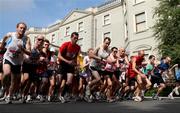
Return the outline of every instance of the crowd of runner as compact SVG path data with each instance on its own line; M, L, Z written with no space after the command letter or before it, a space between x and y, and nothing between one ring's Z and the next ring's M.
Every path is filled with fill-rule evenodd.
M50 101L48 102L57 101L64 103L70 101L84 101L91 102L103 100L111 103L116 101L129 99L135 101L140 102L144 100L144 94L149 90L156 87L157 91L152 96L153 99L160 100L159 94L166 88L166 84L165 80L174 72L174 76L176 81L175 86L168 96L170 99L174 99L173 94L179 95L180 83L180 64L176 64L174 65L170 64L171 60L169 56L164 57L158 62L156 56L152 55L149 56L148 60L145 60L145 54L143 50L138 51L136 56L127 56L125 48L111 47L110 49L111 38L105 37L102 44L95 48L89 48L87 52L86 56L82 56L80 47L77 43L79 36L78 32L73 32L70 37L70 41L62 43L58 49L58 56L56 53L55 47L51 46L50 42L43 35L39 35L35 38L35 42L33 46L31 46L30 38L25 35L27 27L25 23L21 22L16 25L16 32L11 32L4 36L0 44L0 88L1 86L0 95L0 101L4 101L7 103L11 103L15 100L19 100L23 103L32 102L30 101L38 100L41 102Z

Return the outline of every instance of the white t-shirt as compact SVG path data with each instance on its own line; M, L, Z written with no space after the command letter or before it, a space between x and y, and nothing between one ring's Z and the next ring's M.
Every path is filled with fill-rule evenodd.
M7 34L12 37L10 37L11 39L11 40L7 46L7 50L4 55L4 62L5 60L5 59L12 63L14 65L22 65L24 58L23 52L20 47L19 49L19 47L18 45L19 45L23 47L24 42L23 42L25 37L21 38L23 39L19 39L16 37L16 33L14 32L12 33Z

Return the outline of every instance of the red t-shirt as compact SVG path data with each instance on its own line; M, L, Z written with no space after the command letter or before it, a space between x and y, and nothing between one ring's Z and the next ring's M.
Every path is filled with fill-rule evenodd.
M72 60L77 57L77 56L80 51L80 46L76 44L74 46L70 40L69 42L67 42L63 43L59 49L59 51L64 58L68 60Z
M144 58L138 56L134 56L133 59L135 58L136 60L136 69L139 70L140 66L141 66L144 59ZM128 70L128 75L130 78L134 78L137 74L132 68L132 62L130 62Z

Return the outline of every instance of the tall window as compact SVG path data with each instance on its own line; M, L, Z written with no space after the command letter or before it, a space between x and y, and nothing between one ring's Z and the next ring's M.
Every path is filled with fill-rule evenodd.
M146 0L134 0L134 4L137 4L142 2Z
M83 22L80 22L78 25L78 32L80 32L84 30L83 27Z
M104 16L104 25L110 24L110 14L108 14Z
M66 27L66 31L65 34L66 32L65 36L69 36L70 34L70 27Z
M136 32L138 32L142 31L146 29L146 19L145 12L141 12L143 13L136 14L135 17L136 28Z
M52 34L51 41L51 43L55 43L55 34Z

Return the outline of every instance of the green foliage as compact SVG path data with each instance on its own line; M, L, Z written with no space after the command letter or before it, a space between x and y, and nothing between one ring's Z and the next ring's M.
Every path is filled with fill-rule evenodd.
M174 63L180 63L180 0L159 0L159 6L155 8L155 17L157 17L157 19L154 28L154 34L156 38L159 42L158 48L160 53L164 56L170 56L172 59Z

